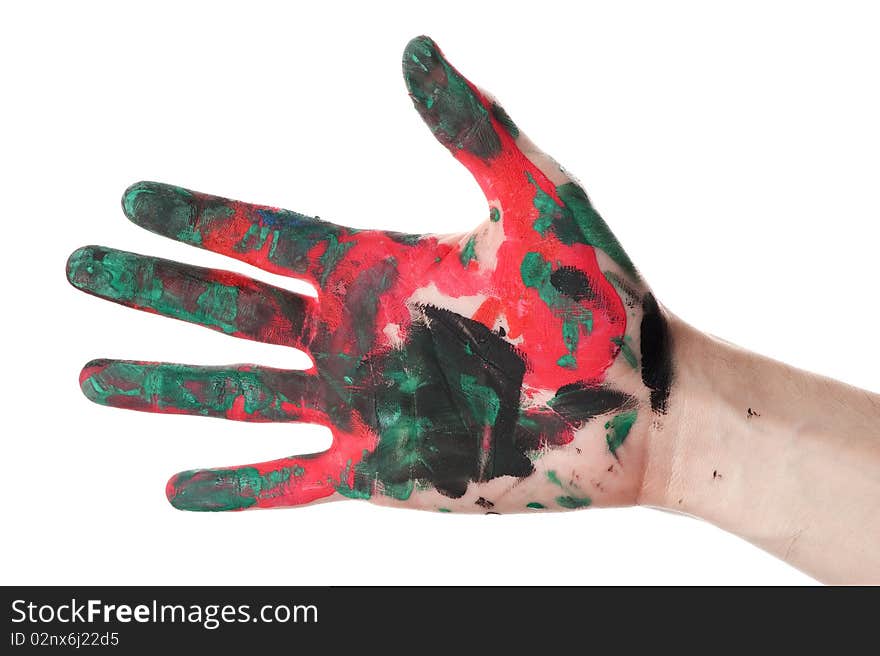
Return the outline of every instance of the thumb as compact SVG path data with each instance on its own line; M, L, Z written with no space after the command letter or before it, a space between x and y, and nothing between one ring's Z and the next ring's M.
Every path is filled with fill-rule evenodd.
M467 167L480 185L492 208L490 218L498 216L506 224L512 223L532 227L542 237L550 232L564 244L582 242L603 250L626 272L637 276L635 268L611 230L593 207L583 188L554 161L539 150L520 131L501 106L488 95L466 79L449 63L433 40L425 35L411 39L404 52L403 71L408 90L416 108L437 139L461 162Z
M526 173L535 168L516 145L519 130L504 110L485 93L466 79L450 64L434 41L426 36L419 36L409 42L403 54L403 73L409 94L417 110L434 135L474 175L490 202L499 201L503 204L506 196L527 182Z

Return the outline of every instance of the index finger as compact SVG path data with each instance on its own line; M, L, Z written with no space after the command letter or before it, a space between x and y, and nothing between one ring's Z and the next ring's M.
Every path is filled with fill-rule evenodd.
M128 188L123 195L122 204L126 216L136 224L157 234L241 260L273 273L303 278L318 287L347 249L353 245L356 230L292 211L241 202L156 182L139 182Z

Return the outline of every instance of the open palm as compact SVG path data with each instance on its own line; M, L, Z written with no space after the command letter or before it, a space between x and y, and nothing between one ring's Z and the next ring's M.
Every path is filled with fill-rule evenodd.
M649 425L664 412L672 376L664 317L649 291L580 186L529 142L498 104L456 72L429 38L413 39L404 52L404 74L413 102L436 137L472 172L489 200L488 217L470 233L444 236L355 230L285 210L242 203L158 183L138 183L127 190L122 202L128 218L151 231L311 283L318 291L317 300L239 275L96 246L83 247L71 255L66 273L80 290L129 306L196 323L238 337L303 349L315 364L306 372L249 365L214 367L108 360L90 361L81 374L82 391L92 400L107 405L153 412L194 414L246 421L311 422L330 427L334 442L326 452L246 466L183 472L168 481L168 497L178 509L219 510L298 505L325 500L356 498L444 511L506 512L633 503L640 487Z

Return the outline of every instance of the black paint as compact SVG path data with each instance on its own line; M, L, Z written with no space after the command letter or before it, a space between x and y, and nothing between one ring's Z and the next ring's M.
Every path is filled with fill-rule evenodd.
M493 117L497 120L514 139L518 138L520 133L519 129L504 108L496 102L493 102L490 109Z
M568 266L564 266L557 269L551 274L550 281L553 287L562 294L566 295L576 301L587 300L591 300L595 298L595 293L592 289L588 278L585 272L574 267Z
M427 37L417 37L410 42L404 52L403 65L404 78L415 107L440 142L454 152L463 149L486 161L496 156L502 151L501 141L492 124L489 113L468 83L454 68L447 63L434 42Z
M431 483L443 494L456 498L464 494L470 481L484 481L506 475L524 477L532 473L533 467L526 453L528 445L517 440L520 394L526 363L515 348L484 325L444 309L424 305L421 318L412 323L403 347L367 357L358 369L359 379L353 386L361 391L352 398L358 412L380 437L379 446L358 465L356 485L367 487L377 478L384 486L399 486L413 480ZM486 428L486 407L460 383L464 379L473 380L477 386L491 389L498 398L499 408L493 425ZM420 384L413 391L403 391L393 378L399 373L416 376ZM489 449L483 452L483 434L490 430ZM420 422L416 435L412 427L412 421Z
M673 379L673 370L671 350L671 339L666 320L662 315L656 300L651 293L647 293L643 300L643 314L641 326L642 381L650 391L651 409L660 414L666 413L670 389Z
M636 399L630 395L614 389L581 383L573 383L560 388L548 404L555 412L571 424L583 423L599 415L614 411L620 411L632 408L637 404Z

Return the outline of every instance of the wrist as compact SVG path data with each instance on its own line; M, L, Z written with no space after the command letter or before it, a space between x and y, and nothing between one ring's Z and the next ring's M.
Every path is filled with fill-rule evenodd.
M756 482L749 467L785 467L786 441L812 429L808 423L790 416L790 398L797 398L797 391L780 388L791 386L796 387L802 382L791 376L793 369L702 332L667 312L671 338L675 373L667 414L653 422L649 439L646 473L640 503L694 515L732 529L740 525L740 514L755 510L748 507L750 496L748 486ZM773 477L767 477L761 483L774 483Z
M673 380L665 413L654 417L649 428L646 450L646 462L642 488L637 503L641 505L674 510L678 503L678 488L685 464L682 460L687 453L688 433L692 431L694 420L687 418L701 401L690 394L692 373L681 368L688 363L686 356L694 351L701 336L697 331L661 306L668 325L673 366Z
M649 438L640 504L682 512L704 519L749 541L822 580L838 582L880 580L880 558L875 551L867 554L858 533L878 534L880 523L875 501L880 496L880 443L877 439L877 427L880 422L880 396L752 353L699 331L673 316L668 316L675 373L667 414L654 420ZM830 550L840 556L832 561L826 557Z

